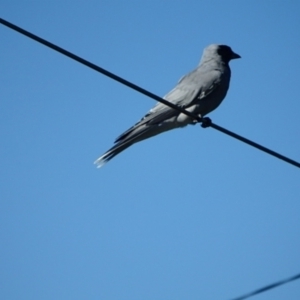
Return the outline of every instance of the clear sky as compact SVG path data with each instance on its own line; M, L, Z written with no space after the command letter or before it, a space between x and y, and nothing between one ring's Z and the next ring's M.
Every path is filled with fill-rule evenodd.
M0 25L1 50L0 59L0 135L1 141L0 154L0 298L5 300L38 299L173 300L230 299L265 285L300 272L300 169L268 155L212 129L203 129L198 125L172 131L135 145L115 158L101 169L96 169L92 162L111 147L115 138L138 120L155 104L153 100L125 87L78 63L5 27ZM300 104L299 97L300 1L160 1L120 1L25 1L1 0L0 5L1 17L52 42L161 96L173 88L179 78L197 65L204 47L212 43L227 44L243 58L231 62L232 77L230 90L221 106L209 115L215 123L300 162ZM300 281L296 281L252 298L264 300L300 300Z

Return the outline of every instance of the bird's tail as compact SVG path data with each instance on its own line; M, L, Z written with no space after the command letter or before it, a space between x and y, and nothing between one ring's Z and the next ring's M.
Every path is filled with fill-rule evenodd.
M132 142L126 141L128 142L124 142L116 144L116 145L111 148L95 161L94 164L96 164L98 169L99 168L101 167L105 164L118 154L126 149L132 145Z
M139 142L145 139L147 139L160 133L174 128L169 126L156 126L158 125L149 126L142 124L142 126L136 125L131 128L118 137L115 142L116 144L95 161L94 164L96 164L98 168L100 168L114 157L135 143Z

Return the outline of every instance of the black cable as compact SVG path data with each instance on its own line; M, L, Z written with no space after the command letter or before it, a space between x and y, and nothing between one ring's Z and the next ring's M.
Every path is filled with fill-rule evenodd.
M209 118L204 117L202 120L202 124L201 126L205 128L210 126L215 129L221 132L241 141L260 150L280 159L297 167L300 168L300 163L297 162L274 151L267 148L248 139L228 130L211 122L211 125ZM208 122L208 124L204 123Z
M220 126L215 124L208 118L202 118L189 112L183 108L179 106L175 105L156 95L134 84L112 73L90 62L70 52L47 41L17 26L1 18L0 19L0 23L30 38L42 44L83 64L131 88L151 98L185 114L201 123L203 128L211 127L258 149L269 154L278 158L299 168L300 168L300 163L293 160L269 149L249 140L226 129Z
M260 288L254 291L239 297L232 299L233 300L243 300L247 298L251 297L258 294L269 290L275 288L279 286L295 280L300 279L300 274L298 274L296 275L291 277L266 286L262 288Z
M174 109L176 109L185 114L200 122L201 122L201 118L191 113L180 107L173 104L150 92L122 78L94 64L70 52L35 35L11 23L0 18L0 23L38 42L52 49L73 59L78 62L95 70L131 88L145 95Z

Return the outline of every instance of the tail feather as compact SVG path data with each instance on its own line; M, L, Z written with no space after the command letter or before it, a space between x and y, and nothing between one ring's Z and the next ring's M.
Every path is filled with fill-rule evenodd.
M135 128L135 132L131 127L127 132L125 132L123 138L122 135L115 141L116 144L106 152L93 163L97 165L97 168L100 168L114 157L129 147L133 144L141 140L143 135L150 130L150 128L145 126L141 127ZM131 135L126 134L128 131ZM143 137L146 138L148 137Z
M99 168L101 167L105 164L118 154L126 149L132 145L132 143L124 142L126 143L117 144L111 148L95 161L94 164L96 164L98 169Z
M114 157L129 147L133 144L149 138L165 131L175 128L172 123L167 123L162 126L156 125L148 126L144 124L140 126L133 127L128 130L118 137L115 142L116 144L95 161L94 164L96 164L98 168L100 168Z

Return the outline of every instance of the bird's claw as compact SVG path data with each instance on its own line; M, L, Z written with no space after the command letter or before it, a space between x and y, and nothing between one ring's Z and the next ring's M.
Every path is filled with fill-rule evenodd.
M206 118L202 118L202 122L201 127L204 128L210 127L212 123L212 120L208 117L204 117Z

